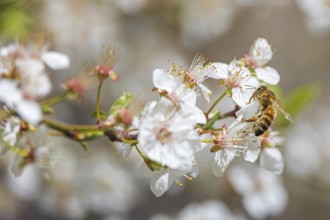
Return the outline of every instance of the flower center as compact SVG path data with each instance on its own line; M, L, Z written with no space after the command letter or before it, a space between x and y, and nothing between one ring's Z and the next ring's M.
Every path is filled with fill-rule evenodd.
M167 129L169 128L165 125L161 127L160 127L157 133L156 134L157 139L160 143L164 144L170 140L171 138L172 132Z
M236 75L232 74L228 76L225 80L225 84L226 84L228 88L233 89L231 88L236 88L240 86L240 81L239 83L238 76Z

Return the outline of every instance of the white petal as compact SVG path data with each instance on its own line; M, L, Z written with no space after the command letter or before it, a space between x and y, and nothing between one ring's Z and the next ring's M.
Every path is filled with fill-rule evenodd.
M0 101L7 104L11 104L21 99L22 98L22 94L19 88L17 83L11 80L3 79L1 79L0 82Z
M264 67L266 68L258 68L254 71L256 71L257 78L264 81L265 82L271 85L276 85L278 84L280 80L280 76L278 72L273 68L269 67Z
M282 173L284 168L284 164L283 157L280 151L276 148L264 148L260 156L260 165L265 169L276 174L280 174Z
M212 62L212 67L213 65L216 69L216 70L213 74L215 75L211 78L221 79L224 79L228 77L229 72L228 71L228 64L223 63L219 62L214 62L213 64Z
M242 88L233 88L232 91L232 98L235 103L241 107L245 106L249 101L251 97L252 93L247 90L246 90Z
M231 168L228 173L228 177L231 184L236 192L241 195L244 195L248 194L254 190L255 186L255 184L253 178L242 168L237 166L235 167L231 167Z
M267 205L264 200L264 199L260 193L254 193L252 194L244 197L243 200L243 205L245 209L248 213L253 219L261 219L266 218L269 212Z
M42 118L42 114L41 109L38 103L33 101L26 100L22 100L16 104L16 108L19 115L21 117L28 122L35 125L39 123L40 122Z
M121 147L121 156L124 158L128 157L131 152L133 148L130 144L123 144L122 142Z
M268 43L266 39L262 38L258 38L255 42L253 46L251 48L249 53L257 63L258 65L262 66L268 62L272 59L272 51L271 47Z
M10 170L14 177L17 177L21 175L25 166L20 166L20 165L22 161L21 162L21 157L18 155L17 154L12 162L10 169Z
M58 52L52 51L47 52L43 53L42 58L48 67L54 70L58 70L66 68L68 68L70 64L70 60L68 56L64 54Z
M245 144L248 146L248 149L245 154L244 157L245 160L253 163L254 162L258 159L260 152L260 140L256 137L251 136L248 140L247 139Z
M245 106L235 113L237 117L240 116L242 116L242 118L246 119L253 118L251 117L256 116L259 111L260 107L260 103L257 101L253 101Z
M206 122L206 117L203 111L198 108L197 106L185 105L181 105L181 107L182 111L186 112L186 113L194 115L193 120L197 123L205 124Z
M30 166L28 166L24 171L21 176L17 178L11 177L13 176L8 176L7 179L8 182L10 187L14 193L17 197L23 200L32 200L36 199L39 195L39 191L41 188L41 184L40 175Z
M207 101L208 102L210 102L210 96L212 92L205 86L201 84L198 84L198 86L201 90L204 97Z
M25 80L30 80L30 78L34 79L35 78L41 74L43 74L45 69L44 63L37 59L27 58L29 59L20 59L16 61L16 64L21 74L21 77Z
M164 90L170 93L173 91L174 83L175 85L175 80L174 76L173 76L165 70L161 69L155 69L153 72L153 83L155 87L159 89Z
M159 197L165 193L173 183L174 181L174 176L171 175L167 172L164 173L162 172L152 178L150 184L151 191L153 192L155 196Z
M224 150L221 150L216 153L214 160L212 164L212 173L217 177L222 177L226 169L232 160L234 159L235 155L231 153Z

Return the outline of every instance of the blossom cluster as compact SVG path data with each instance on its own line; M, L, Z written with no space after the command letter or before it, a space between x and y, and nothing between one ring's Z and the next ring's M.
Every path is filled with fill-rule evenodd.
M275 85L279 83L280 77L275 69L266 65L271 59L273 55L272 50L266 39L258 38L252 46L248 54L240 59L235 59L228 64L220 62L209 62L205 55L198 53L195 57L189 69L182 68L175 64L168 70L162 69L154 69L153 76L154 91L158 93L160 97L158 101L148 102L141 113L134 116L134 126L127 128L127 131L134 130L134 134L137 135L137 141L132 144L124 144L123 149L125 156L134 145L145 161L142 169L144 174L151 177L151 190L157 196L161 196L175 182L181 185L180 178L184 177L190 180L198 174L198 167L202 164L210 164L214 176L222 176L230 162L236 157L240 157L249 162L254 162L260 157L260 165L270 171L279 174L283 171L283 161L282 154L275 146L280 145L283 141L276 131L269 130L259 137L255 133L254 122L247 119L253 117L260 117L261 111L260 103L256 100L252 102L254 92L260 85ZM211 90L204 84L207 79L219 81L219 90L225 86L224 92L214 103L206 113L196 105L198 96L203 98L210 103ZM237 106L232 112L222 113L219 103L227 95ZM217 127L215 122L230 116L237 118L230 124L222 124Z
M283 173L283 156L277 148L283 141L278 132L266 127L261 135L256 133L256 120L262 117L264 105L254 96L260 86L277 85L280 79L278 72L267 64L273 57L272 49L266 39L258 38L245 56L227 63L219 62L210 62L204 54L198 53L193 60L191 66L186 69L175 64L169 69L154 69L153 74L153 91L160 99L145 103L139 111L134 107L133 94L126 93L114 102L108 113L101 112L100 105L101 88L106 79L118 80L119 76L113 69L119 57L119 50L110 44L101 46L99 63L89 70L83 81L73 77L63 83L64 94L50 99L45 99L52 87L46 69L60 70L69 66L69 59L65 54L49 51L44 39L37 35L0 49L0 74L1 130L1 152L13 151L17 156L11 169L15 175L20 175L26 165L31 164L43 169L54 165L55 147L43 142L48 133L47 127L53 129L61 135L78 142L86 149L86 142L105 136L111 140L121 142L123 156L127 156L134 148L143 160L142 174L151 177L150 188L157 197L165 193L174 182L182 186L181 178L184 177L190 180L198 175L200 164L209 165L214 176L221 177L232 160L238 157L253 163L259 159L262 168L277 174ZM97 119L95 125L72 125L48 119L47 115L53 112L52 106L59 103L65 99L80 98L84 95L88 79L98 80L99 84L96 100L95 111L92 115ZM197 98L202 97L205 103L211 103L213 93L206 85L207 80L215 80L219 83L215 91L224 91L211 105L207 111L197 105ZM220 102L224 99L230 99L235 105L233 110L223 113ZM233 118L229 124L222 121L227 118Z

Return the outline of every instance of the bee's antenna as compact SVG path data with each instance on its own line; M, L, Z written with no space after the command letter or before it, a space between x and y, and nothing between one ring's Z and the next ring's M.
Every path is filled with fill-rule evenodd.
M256 87L249 85L245 85L247 88L252 89L258 89Z

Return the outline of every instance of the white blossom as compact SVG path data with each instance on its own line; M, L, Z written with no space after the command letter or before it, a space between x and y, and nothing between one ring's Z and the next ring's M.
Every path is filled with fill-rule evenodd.
M325 36L329 34L330 26L330 8L329 4L327 0L296 0L296 2L299 7L303 12L305 15L305 22L309 31L317 36Z
M32 166L37 169L39 169L46 178L49 178L49 170L55 167L58 160L58 156L55 148L52 143L47 142L46 138L47 132L46 127L42 126L39 129L38 133L31 132L19 139L18 144L17 142L17 147L27 152L24 156L17 154L11 165L11 171L15 177L20 176L26 166Z
M179 77L175 77L167 71L160 69L156 69L153 73L153 82L155 87L163 91L167 92L167 96L173 103L181 108L185 112L189 112L194 115L197 123L202 123L202 124L206 123L206 118L202 110L197 107L196 104L197 95L194 90L190 89L179 80L183 80Z
M239 220L246 219L241 216L235 214L231 212L225 204L218 200L209 200L199 203L191 203L189 204L180 211L175 218L167 216L168 215L162 214L157 214L153 216L152 216L151 220L206 220L217 220L221 219L232 220Z
M250 49L249 54L247 58L247 63L250 67L254 68L256 75L257 78L264 81L265 82L272 85L277 85L280 79L280 75L279 74L274 68L268 66L264 66L272 59L273 54L271 46L268 43L266 39L262 38L258 38L255 42Z
M260 141L253 133L249 133L250 129L249 130L250 124L248 123L242 123L242 117L238 117L228 128L224 127L219 133L214 133L212 136L214 143L205 143L202 145L203 149L195 154L196 160L198 162L203 163L207 162L209 157L212 161L212 171L214 175L219 177L223 175L226 169L235 156L239 156L243 157L246 161L255 162L259 156L260 150ZM210 135L204 135L202 138L203 139L212 137ZM210 156L211 153L214 156Z
M218 73L221 79L224 79L224 82L228 89L232 90L232 98L235 103L241 107L245 106L249 101L255 89L259 87L259 82L243 64L236 60L234 60L228 65L224 63L216 62L212 64L215 66Z
M229 171L229 180L236 192L242 196L242 202L245 209L252 218L257 219L262 219L268 217L268 216L275 217L281 214L285 209L287 205L288 201L288 196L286 191L282 183L281 177L265 171L254 166L247 167L243 168L243 166L238 167L232 167Z
M139 147L144 154L150 159L168 167L174 169L178 168L183 163L188 163L192 164L194 159L193 155L201 146L198 133L194 129L195 121L194 116L181 110L177 112L175 107L171 101L165 98L161 98L159 102L155 105L149 105L145 111L146 112L141 119L138 138Z

